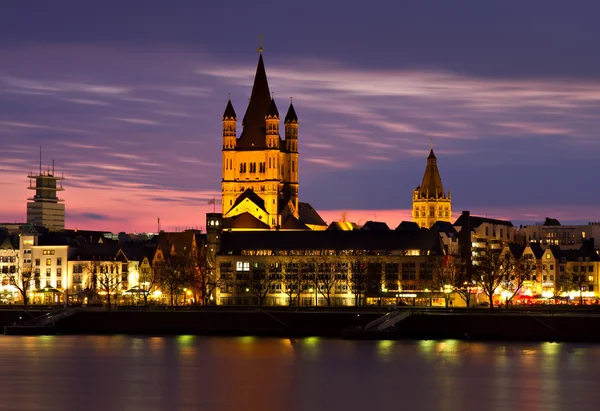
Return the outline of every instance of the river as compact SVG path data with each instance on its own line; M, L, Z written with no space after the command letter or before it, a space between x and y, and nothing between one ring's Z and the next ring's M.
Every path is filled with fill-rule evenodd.
M483 410L579 410L596 410L600 400L600 390L597 383L600 360L600 345L542 343L504 344L454 341L351 341L318 338L284 339L243 337L235 338L205 337L56 336L28 337L0 336L0 410L76 410L95 411L206 410L211 411L330 410L435 410L454 411Z

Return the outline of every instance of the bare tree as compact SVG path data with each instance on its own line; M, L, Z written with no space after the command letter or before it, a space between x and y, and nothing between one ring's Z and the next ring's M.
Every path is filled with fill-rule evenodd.
M516 260L509 254L505 254L504 259L506 266L504 270L504 276L501 281L501 287L505 294L505 306L508 310L511 301L522 289L526 282L535 281L537 280L536 273L536 262L530 258L525 258L528 256L522 256L520 259Z
M179 255L171 255L155 267L158 269L161 286L162 285L169 292L170 300L170 306L173 307L178 303L178 297L184 287L189 286L193 283L197 268L195 259L191 256Z
M463 287L460 268L460 262L451 256L443 256L445 257L436 259L433 266L432 285L433 289L443 292L445 303L445 307L449 309L450 294L453 292L458 294ZM471 297L468 295L467 299Z
M101 295L104 294L106 299L106 305L109 311L112 309L113 302L112 297L114 294L115 300L121 287L121 274L119 270L121 263L117 261L107 261L95 260L88 263L87 267L89 275L88 280L89 288Z
M293 257L290 257L283 260L281 277L283 292L288 296L288 306L296 305L300 305L301 284L302 272L302 264L301 260Z
M28 306L29 298L28 293L32 286L33 279L33 271L30 265L21 267L18 264L10 267L10 271L8 274L8 278L10 285L14 286L18 290L22 297L24 306L26 307Z
M281 283L280 275L274 271L274 267L267 263L260 263L252 269L251 268L248 291L257 298L260 307L262 307L268 294L272 291L275 285Z
M211 269L207 263L206 255L202 254L197 260L196 272L193 278L192 285L195 291L200 292L200 298L205 306L210 304L210 299L216 289L222 285L222 282L217 274L215 269Z
M579 294L579 301L580 305L583 305L583 292L588 289L589 285L594 283L588 282L588 277L593 269L593 263L586 261L577 261L568 265L565 272L559 277L560 290L568 293L571 291L577 291Z
M142 267L140 270L140 278L139 280L141 284L142 282L144 305L148 307L148 297L153 288L159 283L159 272L155 268L150 266L151 267Z
M460 258L452 257L452 263L456 272L456 281L453 286L456 294L465 302L467 309L471 306L471 299L473 294L473 290L477 289L477 283L475 280L474 269L472 264L470 261L466 261Z
M367 261L362 258L358 257L356 258L350 259L350 274L348 277L348 286L350 290L353 294L355 299L355 305L358 306L362 305L363 301L363 297L367 289Z
M337 282L337 274L340 270L338 260L334 258L327 258L323 260L313 260L313 264L315 268L315 274L313 278L313 282L314 286L318 292L325 300L328 307L331 307L331 295Z
M482 289L489 301L490 309L493 309L493 297L498 289L506 278L511 276L514 265L510 254L494 250L489 250L479 258L476 265L473 266L476 282Z

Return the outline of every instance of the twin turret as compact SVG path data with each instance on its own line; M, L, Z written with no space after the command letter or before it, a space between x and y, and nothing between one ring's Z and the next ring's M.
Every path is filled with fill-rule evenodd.
M265 126L266 148L279 149L280 137L279 130L280 116L274 98L271 98L268 112L265 116ZM237 117L230 99L228 102L222 119L223 127L223 150L232 150L236 149L237 139L236 129ZM291 101L285 120L285 151L292 152L298 152L298 119L295 110Z

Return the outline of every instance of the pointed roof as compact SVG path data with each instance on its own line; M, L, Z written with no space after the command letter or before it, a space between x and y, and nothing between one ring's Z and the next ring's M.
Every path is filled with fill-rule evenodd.
M259 229L268 230L270 227L266 224L252 215L248 211L230 218L224 218L223 223L224 228L235 229Z
M265 118L269 113L271 105L271 97L264 65L263 58L261 52L259 59L249 103L243 119L243 130L237 144L238 148L254 148L259 149L266 147L266 127Z
M237 119L235 111L230 100L229 99L225 110L223 116L223 120L230 119L235 120Z
M281 229L294 230L308 230L309 228L304 224L298 220L295 216L291 215L290 215L281 226Z
M290 107L289 105L288 111L285 117L285 123L287 123L298 122L298 118L293 105L290 101Z
M318 213L309 203L303 202L298 202L298 208L299 220L304 224L308 225L323 226L327 226L327 224L321 217Z
M273 97L271 100L271 101L268 114L268 117L273 118L279 118L279 113Z
M238 206L241 202L247 198L257 206L261 209L266 212L265 204L263 199L250 188L247 188L242 194L237 197L231 209L233 209Z
M369 220L361 227L361 230L382 231L390 231L389 227L385 222L381 222Z
M444 190L439 172L437 165L437 161L432 148L429 155L427 159L427 164L426 168L421 185L417 189L421 195L430 198L437 197L435 196L444 197Z
M414 222L410 221L402 221L395 230L400 231L408 231L417 232L421 230L418 224Z

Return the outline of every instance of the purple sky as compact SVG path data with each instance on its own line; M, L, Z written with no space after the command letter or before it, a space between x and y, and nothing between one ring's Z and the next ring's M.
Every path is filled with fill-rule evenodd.
M285 111L291 95L300 120L300 198L317 208L329 222L346 209L351 220L384 219L393 225L408 217L413 189L421 182L431 138L445 187L452 190L454 212L468 209L477 214L512 219L514 223L533 223L551 215L564 222L600 221L596 160L600 154L600 55L598 51L600 3L593 1L380 1L339 3L307 0L302 2L110 1L99 2L3 0L0 15L0 162L2 201L0 221L24 221L27 173L37 169L39 145L43 145L45 165L55 158L57 171L66 174L67 227L147 231L155 230L159 215L165 229L202 226L209 198L220 195L221 117L229 94L240 119L245 110L257 61L258 34L262 33L267 76L281 113Z

